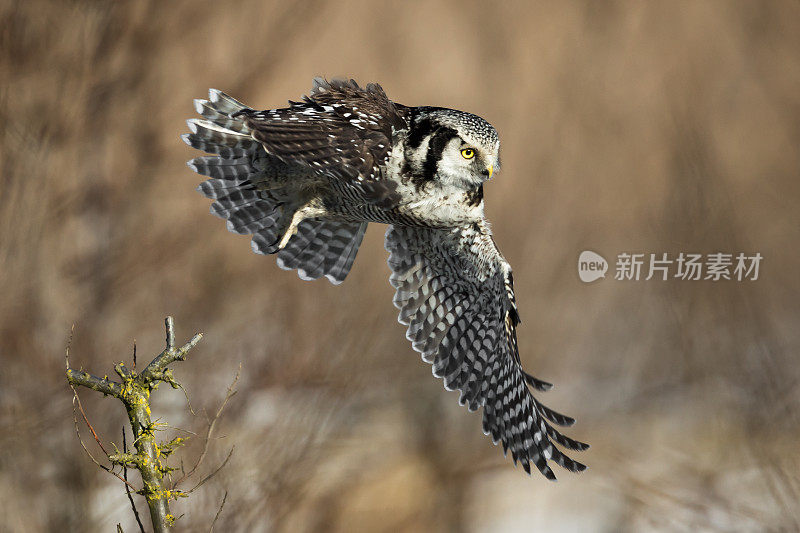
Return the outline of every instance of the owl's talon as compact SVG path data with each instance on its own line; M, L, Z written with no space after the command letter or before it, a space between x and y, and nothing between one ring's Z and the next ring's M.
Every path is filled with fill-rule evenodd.
M312 218L324 214L324 210L319 207L314 201L311 201L295 212L293 216L290 224L279 243L278 250L282 250L293 236L297 234L299 224L306 218Z
M289 241L297 232L299 221L295 222L295 218L293 216L293 220L290 226L286 231L283 236L279 244L279 250L282 250L287 245ZM298 215L295 213L295 217Z

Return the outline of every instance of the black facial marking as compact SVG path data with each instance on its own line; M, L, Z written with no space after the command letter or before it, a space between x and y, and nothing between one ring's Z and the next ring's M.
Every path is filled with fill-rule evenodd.
M438 127L431 137L427 149L426 159L423 164L422 173L420 176L416 176L411 180L418 188L429 182L434 180L438 170L438 163L446 146L450 140L458 136L457 132L453 129L448 127Z
M414 124L409 133L407 140L407 144L410 148L415 149L419 148L424 139L435 130L437 126L433 122L430 118L424 118L414 123Z

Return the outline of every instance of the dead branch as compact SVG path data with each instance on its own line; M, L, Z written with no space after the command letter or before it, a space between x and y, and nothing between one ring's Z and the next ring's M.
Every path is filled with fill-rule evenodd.
M175 380L169 367L173 362L185 360L187 353L202 339L202 334L197 334L188 342L179 348L175 346L174 322L171 316L165 319L166 331L166 347L141 373L137 373L135 367L129 370L121 361L113 368L122 380L118 382L105 377L101 378L80 369L76 370L69 366L69 346L66 355L66 375L74 394L74 404L80 411L95 440L112 466L108 468L94 458L81 440L76 413L75 418L76 430L81 445L95 464L122 480L127 487L136 490L127 480L127 467L139 470L143 485L142 489L135 492L144 496L149 508L154 531L158 533L169 531L175 519L169 509L169 500L186 495L181 490L165 488L164 478L172 469L164 464L165 459L183 442L180 436L166 443L159 443L156 439L157 423L151 419L150 392L157 388L158 382L167 382L174 388L183 388ZM125 406L133 432L135 453L129 452L124 442L122 452L108 453L86 415L74 386L82 386L119 399ZM113 471L114 466L121 466L125 478ZM232 394L230 387L226 402Z

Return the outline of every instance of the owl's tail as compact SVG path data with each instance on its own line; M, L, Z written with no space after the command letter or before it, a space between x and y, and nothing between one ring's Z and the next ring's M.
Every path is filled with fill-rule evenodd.
M254 251L260 254L277 254L278 265L284 269L297 269L301 279L317 279L325 275L333 284L341 283L349 272L365 231L367 223L348 223L317 219L300 220L295 214L303 208L303 201L297 197L297 188L292 186L292 180L307 177L308 171L269 155L258 142L251 137L249 128L237 113L250 108L216 89L210 89L209 100L195 100L195 108L204 118L187 120L191 133L181 136L188 145L216 156L203 156L191 160L186 164L196 172L211 177L198 186L198 191L214 201L211 206L211 213L227 220L227 227L232 233L253 235L251 244Z

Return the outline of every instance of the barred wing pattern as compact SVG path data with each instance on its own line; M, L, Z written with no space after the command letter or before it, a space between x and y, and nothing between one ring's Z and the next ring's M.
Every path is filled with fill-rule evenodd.
M585 450L589 446L564 436L551 425L570 426L575 420L549 409L535 399L527 386L543 391L553 386L537 379L522 370L517 347L516 326L519 322L510 267L497 249L486 222L449 230L391 226L387 232L385 246L390 253L391 283L396 290L394 303L400 310L399 321L408 326L407 337L425 361L433 365L433 375L443 378L445 389L462 391L459 402L473 411L483 406L483 430L496 443L501 442L505 454L510 449L515 465L518 460L529 474L531 462L550 480L556 477L546 461L550 460L571 471L583 471L587 466L568 458L552 442L571 450Z
M187 121L191 132L182 137L192 147L216 155L193 158L188 164L195 172L210 178L199 185L198 190L206 197L214 200L211 206L212 213L226 220L228 229L236 234L253 234L251 247L258 254L277 254L277 264L283 269L296 269L301 279L317 279L325 275L333 284L342 283L349 271L362 240L367 224L308 219L301 222L296 233L281 250L279 242L289 226L295 211L301 207L294 183L306 180L314 173L301 163L286 161L266 152L252 136L240 113L248 108L244 104L217 90L210 89L208 100L195 100L195 108L202 118Z
M342 283L349 272L361 243L367 227L367 223L351 223L323 220L312 220L306 219L299 224L297 233L290 239L286 247L277 253L277 265L284 270L297 269L300 279L313 280L324 276L335 285ZM256 239L254 238L254 249L258 252Z

